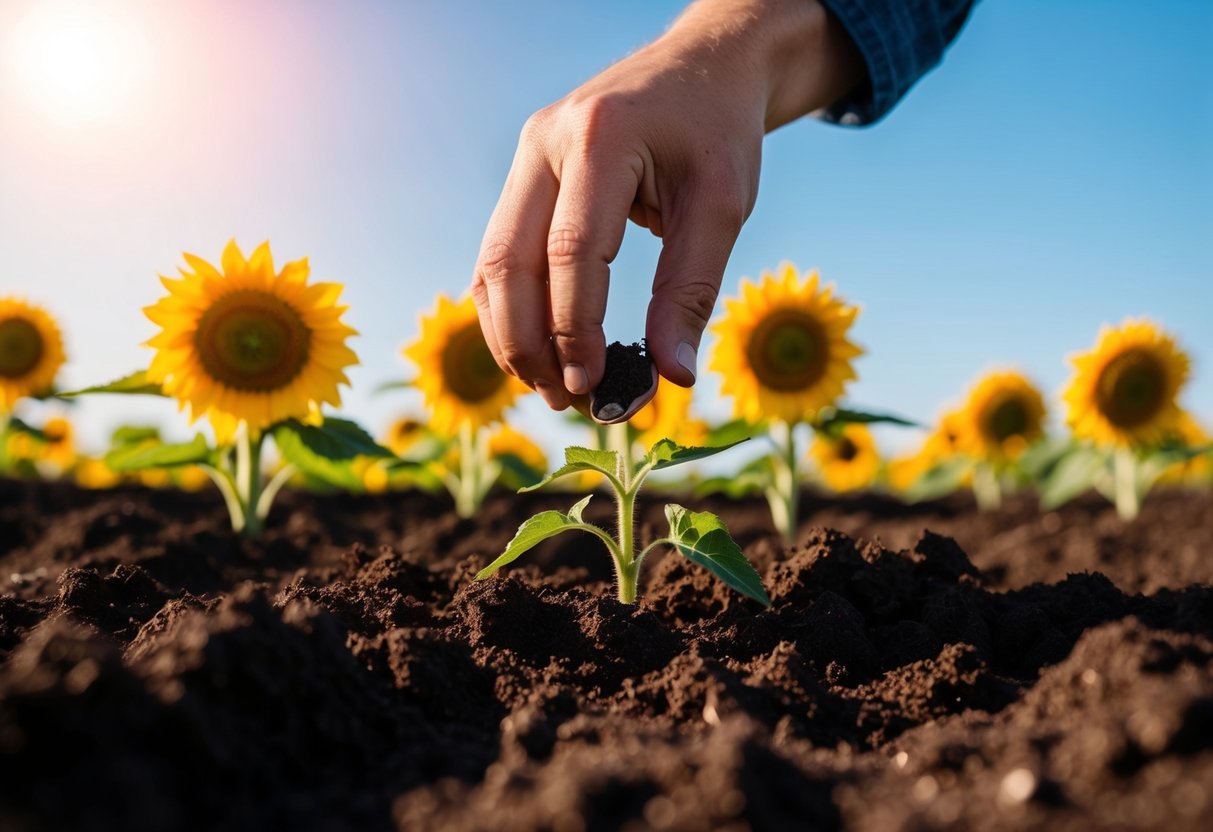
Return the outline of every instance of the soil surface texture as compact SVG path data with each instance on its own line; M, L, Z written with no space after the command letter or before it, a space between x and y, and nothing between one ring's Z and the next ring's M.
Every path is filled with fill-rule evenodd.
M781 545L760 501L691 501L691 507L719 512L763 577L774 604L765 611L673 553L656 554L643 567L640 604L623 606L613 598L609 557L592 536L569 534L545 543L497 577L473 584L471 576L500 552L521 521L539 509L568 509L573 496L494 494L474 520L457 520L447 500L418 493L366 496L283 494L263 540L251 544L231 535L219 495L123 488L108 493L0 479L0 830L333 829L483 830L914 829L1213 829L1213 496L1179 491L1152 495L1136 523L1124 524L1094 496L1043 515L1026 496L983 516L964 495L916 507L875 496L805 499L797 546ZM654 492L637 507L641 541L660 535L663 502ZM609 500L597 499L586 518L609 525Z
M617 341L607 345L604 374L599 386L592 393L592 411L594 416L605 421L610 421L622 416L636 399L648 392L654 384L652 361L646 354L644 344L639 342L625 345Z

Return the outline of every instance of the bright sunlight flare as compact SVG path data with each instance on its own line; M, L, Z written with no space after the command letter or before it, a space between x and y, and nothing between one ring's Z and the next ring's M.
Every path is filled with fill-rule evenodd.
M118 13L118 4L90 2L83 0L44 0L33 5L13 31L9 52L20 84L38 107L57 120L75 124L93 122L116 115L135 88L145 61L145 44L133 24Z

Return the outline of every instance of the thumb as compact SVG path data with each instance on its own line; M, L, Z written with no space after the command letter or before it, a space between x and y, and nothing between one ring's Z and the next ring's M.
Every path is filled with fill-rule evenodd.
M647 350L662 377L685 388L693 385L696 379L698 354L703 332L713 312L725 269L745 216L744 208L733 211L723 210L699 203L691 213L672 227L667 226L665 240L656 271L646 327Z

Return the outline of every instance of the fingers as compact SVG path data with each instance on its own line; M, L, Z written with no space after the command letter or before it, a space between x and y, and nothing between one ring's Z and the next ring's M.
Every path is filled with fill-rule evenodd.
M486 342L499 366L532 386L552 409L562 410L569 405L556 355L549 337L546 240L558 187L554 174L540 158L521 145L485 234L473 277L472 292Z
M553 343L561 366L564 387L572 394L587 394L601 382L605 358L605 342L602 325L606 309L611 262L618 252L641 177L643 163L620 156L602 162L587 155L567 160L561 172L561 181L547 241L547 260Z
M695 383L698 351L703 332L712 314L728 259L748 211L744 202L723 194L712 196L688 192L678 204L682 211L668 222L656 273L646 326L646 340L648 351L663 378L685 387Z

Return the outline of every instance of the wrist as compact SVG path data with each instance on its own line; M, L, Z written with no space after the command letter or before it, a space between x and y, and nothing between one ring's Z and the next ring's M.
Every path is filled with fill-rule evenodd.
M735 69L747 70L760 86L763 99L764 130L768 132L837 101L861 82L866 70L862 57L841 24L816 0L698 0L690 5L668 34L704 46L713 57L733 55L737 58Z

